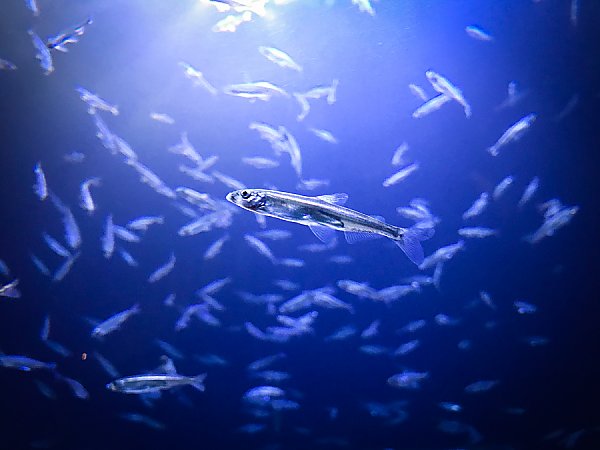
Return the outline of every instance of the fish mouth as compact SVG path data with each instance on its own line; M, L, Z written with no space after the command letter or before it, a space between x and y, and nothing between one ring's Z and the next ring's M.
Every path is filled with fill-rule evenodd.
M237 196L237 194L234 190L234 192L231 192L226 195L226 200L232 203L236 204L236 202L235 200Z

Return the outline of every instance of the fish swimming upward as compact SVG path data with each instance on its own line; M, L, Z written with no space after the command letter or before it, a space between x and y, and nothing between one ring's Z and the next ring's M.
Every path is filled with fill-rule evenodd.
M343 193L314 197L310 197L270 190L256 189L244 189L229 193L226 197L228 201L255 213L305 225L324 243L329 243L335 239L335 230L344 232L347 242L353 243L366 238L383 236L393 240L404 252L412 262L418 265L423 261L424 256L420 241L428 239L433 235L434 230L430 223L418 224L408 229L386 224L382 218L367 215L342 206L347 201L348 195Z

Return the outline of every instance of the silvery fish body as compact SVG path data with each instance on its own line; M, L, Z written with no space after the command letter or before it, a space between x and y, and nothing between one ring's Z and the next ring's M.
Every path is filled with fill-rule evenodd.
M387 224L379 219L342 206L347 200L347 194L336 194L317 197L309 197L295 194L263 189L245 189L232 192L227 195L227 200L243 208L256 213L309 226L312 232L324 243L331 242L335 237L334 230L343 231L348 242L352 243L365 237L383 236L393 240L415 264L420 264L423 260L423 250L419 241L427 239L433 235L433 228L428 224L406 229Z

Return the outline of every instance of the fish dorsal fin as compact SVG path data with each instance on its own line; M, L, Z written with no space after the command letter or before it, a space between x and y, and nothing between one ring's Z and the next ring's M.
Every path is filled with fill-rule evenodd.
M345 193L334 193L336 194L323 195L316 197L319 199L328 203L330 203L336 205L344 205L348 199L348 195Z
M386 223L386 222L385 218L379 215L371 215L371 217L381 222Z
M352 244L368 240L372 240L383 237L375 233L361 232L346 232L344 233L347 243Z
M322 242L327 245L332 245L336 238L335 234L335 230L330 228L315 224L312 224L308 226L315 236Z

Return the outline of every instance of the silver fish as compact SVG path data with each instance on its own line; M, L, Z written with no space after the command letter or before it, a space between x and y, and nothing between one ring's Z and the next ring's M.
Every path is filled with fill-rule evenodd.
M46 45L34 31L30 30L28 32L31 37L34 46L37 51L36 56L40 63L41 68L44 70L44 74L47 75L51 74L54 70L53 62L52 57L49 50Z
M201 391L205 390L203 382L207 374L202 374L194 377L190 377L176 374L148 374L121 378L113 381L106 385L107 389L117 392L132 394L141 394L157 392L179 386L190 385Z
M387 224L381 220L342 206L349 197L345 194L336 194L317 197L309 197L277 191L257 189L247 189L232 192L227 195L227 200L247 210L264 215L309 226L312 232L324 243L328 243L335 239L335 230L344 231L348 243L353 243L363 237L380 235L393 240L415 264L420 264L423 260L423 250L419 241L430 238L433 234L433 228L418 225L409 229L402 228Z
M95 327L92 332L92 337L96 338L105 336L112 332L116 330L127 320L133 315L139 313L140 309L139 304L135 304L134 306L128 309L118 313L110 317L106 320Z
M259 51L262 55L270 61L284 68L288 68L302 73L302 67L293 60L288 54L281 50L273 47L260 46Z
M33 187L36 194L41 201L45 200L48 196L48 191L46 179L45 175L40 162L37 162L34 168L34 171L36 179L36 182Z
M46 45L49 50L57 50L62 52L66 52L69 50L66 47L67 44L77 43L79 37L83 35L85 31L85 27L93 23L92 17L88 17L83 23L49 38L46 41Z
M497 141L497 142L486 150L493 156L498 156L500 148L501 148L511 142L519 140L528 128L532 125L536 118L536 114L532 113L522 118L507 129Z

